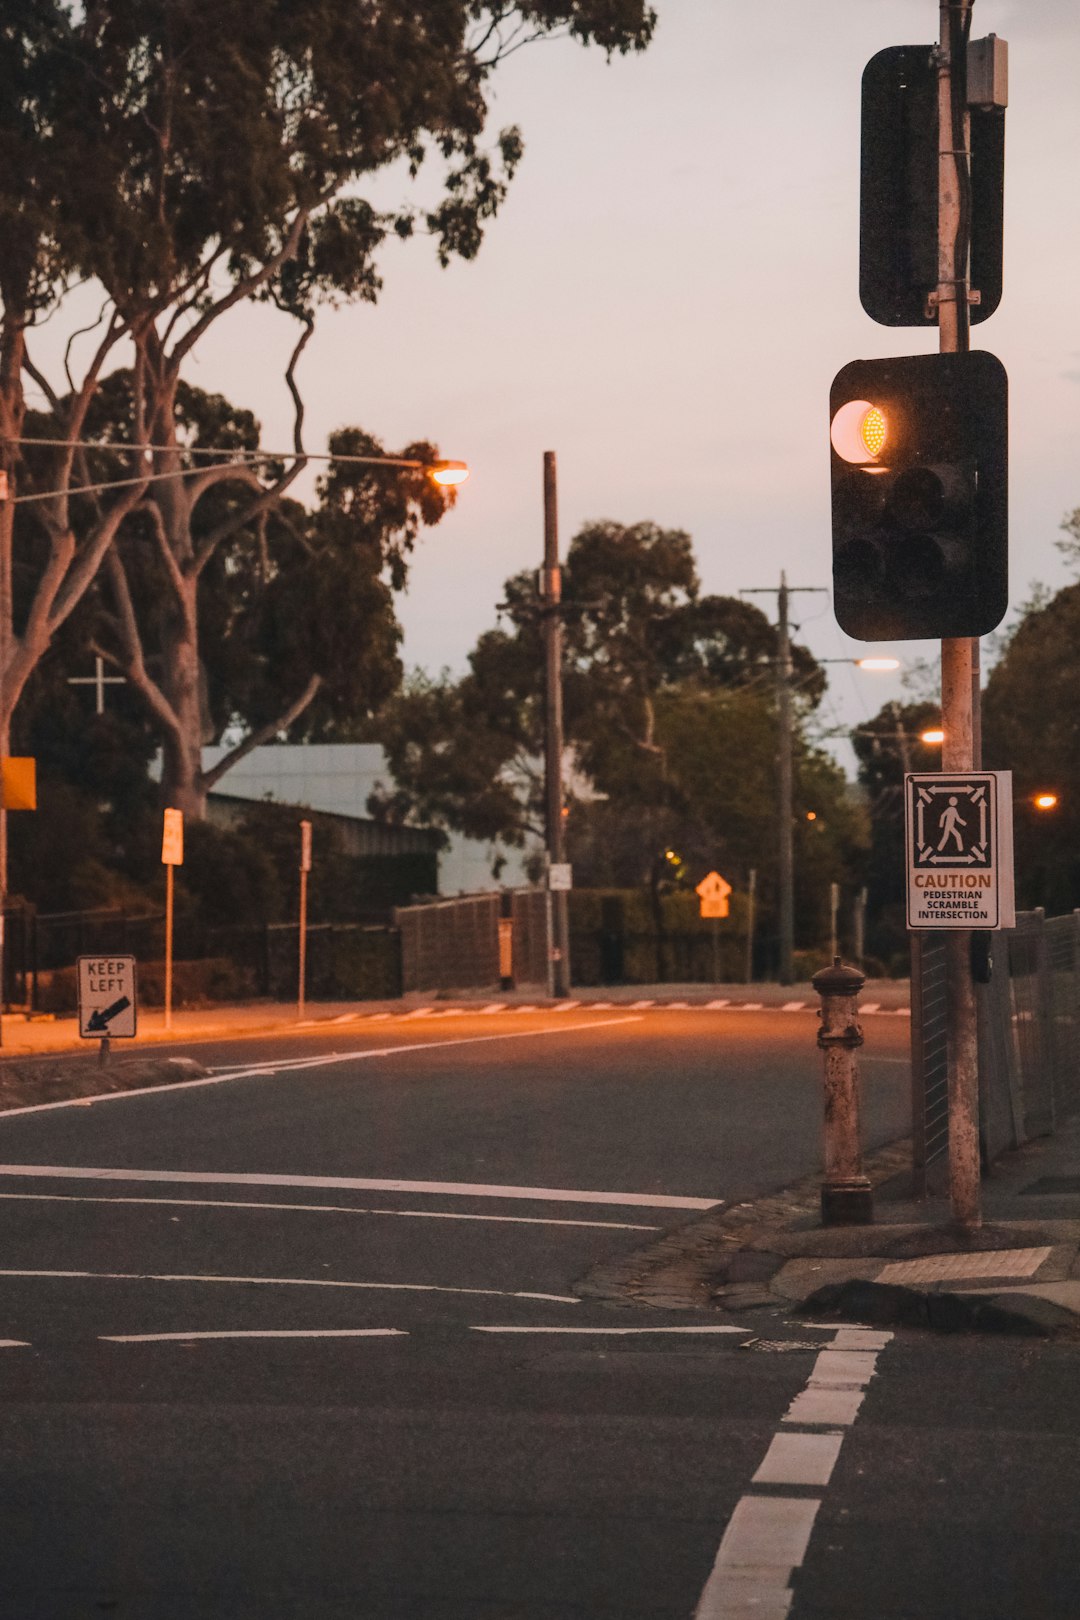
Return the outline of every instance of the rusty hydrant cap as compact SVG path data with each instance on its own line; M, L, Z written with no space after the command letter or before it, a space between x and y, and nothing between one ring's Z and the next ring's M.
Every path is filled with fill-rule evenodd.
M854 967L843 965L840 958L836 956L832 966L821 970L813 976L811 983L819 995L857 995L866 982L866 977L861 971Z

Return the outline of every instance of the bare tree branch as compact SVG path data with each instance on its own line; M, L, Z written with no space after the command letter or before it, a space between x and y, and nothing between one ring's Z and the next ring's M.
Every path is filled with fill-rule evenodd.
M286 730L312 702L322 684L322 677L314 673L310 678L302 693L281 715L256 730L228 753L211 770L202 772L200 780L203 789L209 791L226 772L255 749L270 741L282 731Z

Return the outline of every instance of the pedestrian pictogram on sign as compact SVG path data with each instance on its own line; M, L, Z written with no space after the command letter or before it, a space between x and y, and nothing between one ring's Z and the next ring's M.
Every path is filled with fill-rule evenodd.
M136 1033L136 958L131 955L116 956L80 956L77 962L79 1031L83 1038L133 1038Z
M998 928L1015 926L1012 867L1011 774L1007 772L912 773L905 776L907 851L908 927L915 929L940 928Z
M717 871L712 871L695 887L700 901L700 914L702 918L723 918L729 916L729 897L733 891L731 886Z

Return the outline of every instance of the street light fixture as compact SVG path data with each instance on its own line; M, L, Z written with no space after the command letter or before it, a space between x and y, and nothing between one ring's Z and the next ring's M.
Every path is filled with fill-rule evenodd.
M454 486L462 483L469 478L470 470L468 466L464 461L450 460L439 460L426 467L426 471L434 483L443 486Z
M945 732L939 728L932 728L924 731L920 734L920 741L928 745L936 745L944 743Z
M1035 808L1044 812L1055 809L1059 802L1058 795L1048 791L1033 795L1032 802Z

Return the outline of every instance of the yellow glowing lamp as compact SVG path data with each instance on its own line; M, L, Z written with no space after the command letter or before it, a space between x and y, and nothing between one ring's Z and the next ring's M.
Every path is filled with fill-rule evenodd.
M1049 792L1045 792L1034 795L1033 802L1036 808L1042 811L1047 811L1056 808L1058 801L1058 797L1055 793Z
M871 405L863 415L860 424L860 436L869 455L875 459L879 457L887 441L887 419L879 407Z
M877 462L885 448L889 435L888 417L880 407L865 399L849 400L837 410L831 425L831 442L836 452L843 460L853 464L872 465Z
M944 743L944 733L943 729L933 728L922 732L919 739L925 744L931 745Z
M453 460L441 460L431 464L427 470L433 482L442 486L453 486L463 483L469 476L469 468L465 462Z

